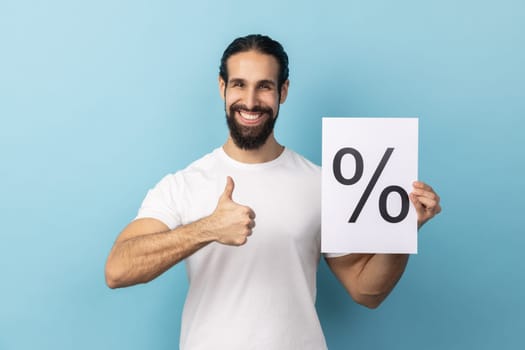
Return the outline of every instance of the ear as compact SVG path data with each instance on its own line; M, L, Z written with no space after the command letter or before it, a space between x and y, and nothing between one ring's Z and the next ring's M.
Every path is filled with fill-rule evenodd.
M283 84L281 87L280 98L280 104L283 104L286 100L288 93L289 84L289 80L287 79Z
M225 99L225 95L226 83L222 78L223 77L219 76L218 81L220 95L223 100Z

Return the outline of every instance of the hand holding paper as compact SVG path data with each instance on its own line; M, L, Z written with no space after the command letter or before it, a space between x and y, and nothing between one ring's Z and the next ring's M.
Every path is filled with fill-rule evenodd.
M410 198L415 207L417 213L418 219L418 229L425 223L436 215L441 212L440 198L434 191L432 187L424 183L425 182L415 181L413 184L414 189L410 195Z

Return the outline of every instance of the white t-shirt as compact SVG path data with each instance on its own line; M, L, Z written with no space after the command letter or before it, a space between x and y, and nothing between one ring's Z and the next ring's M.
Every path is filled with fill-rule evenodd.
M315 308L316 288L316 272L320 257L321 197L320 168L288 148L274 161L256 164L245 164L232 159L219 147L181 171L164 177L147 195L136 218L150 217L160 220L172 229L180 225L188 224L212 213L225 186L227 176L231 176L235 183L233 201L248 206L256 213L256 225L246 244L238 247L212 243L201 249L185 260L190 283L182 318L180 348L184 350L216 349L221 350L319 350L327 348Z

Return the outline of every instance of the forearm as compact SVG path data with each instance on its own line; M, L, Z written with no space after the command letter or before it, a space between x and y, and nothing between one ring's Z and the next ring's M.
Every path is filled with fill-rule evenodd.
M108 258L106 266L106 282L112 288L124 287L140 283L145 283L155 278L179 262L213 241L214 237L208 231L204 219L187 225L179 227L174 230L156 233L145 234L116 242Z
M401 277L406 267L408 261L409 255L405 254L373 254L364 266L358 278L359 291L362 295L375 297L382 297L383 299L389 294Z
M339 257L326 259L331 269L355 301L370 308L376 308L386 298L401 277L408 261L408 255L380 254L351 254Z
M147 282L155 278L182 260L191 255L211 242L216 242L232 246L240 246L245 244L255 225L255 214L251 208L235 203L232 199L234 184L232 179L228 176L225 190L219 199L215 211L210 215L194 222L171 230L162 222L152 218L138 219L129 224L119 236L110 253L106 265L106 282L110 288L123 287Z

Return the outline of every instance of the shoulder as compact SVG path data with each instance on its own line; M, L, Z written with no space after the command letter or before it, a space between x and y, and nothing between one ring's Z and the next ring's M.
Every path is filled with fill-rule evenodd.
M167 177L179 177L192 176L196 175L200 173L207 173L212 170L219 165L220 161L220 154L219 149L214 149L214 150L189 164L186 167L171 174L167 175Z
M156 187L159 187L172 192L175 189L184 187L190 183L200 178L205 177L212 173L219 163L218 149L216 149L194 161L181 170L166 175L157 183Z
M220 162L221 156L221 152L220 148L216 148L216 149L196 160L190 164L184 169L179 171L174 174L189 174L193 173L206 172L212 169L217 166Z
M285 152L287 152L287 156L288 164L293 167L297 168L302 171L312 173L312 175L320 175L321 167L311 161L302 155L291 149L287 148L286 147Z

